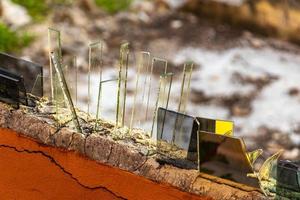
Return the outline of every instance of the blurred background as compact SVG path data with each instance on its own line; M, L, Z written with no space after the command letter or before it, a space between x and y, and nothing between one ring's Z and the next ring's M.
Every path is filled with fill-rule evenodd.
M0 0L0 51L11 53L44 65L45 71L49 68L47 34L48 27L56 28L62 32L64 62L69 64L76 55L80 73L78 81L78 105L84 109L87 101L88 44L100 40L104 45L104 79L114 78L117 70L120 44L125 41L130 42L132 52L149 51L154 56L167 59L169 68L176 72L170 98L170 109L176 110L180 92L180 75L185 61L192 60L196 64L191 83L191 94L186 114L204 117L231 120L235 122L235 135L244 137L248 149L263 148L268 155L280 149L285 149L284 158L294 160L300 160L300 38L300 1L295 0L132 0ZM128 106L132 106L136 72L134 55L130 62L128 92ZM96 105L98 82L98 76L96 71L92 77L92 105ZM109 112L113 112L114 104L111 98L106 98L103 107ZM110 86L104 92L105 97L113 97ZM68 77L70 85L74 85L74 76Z

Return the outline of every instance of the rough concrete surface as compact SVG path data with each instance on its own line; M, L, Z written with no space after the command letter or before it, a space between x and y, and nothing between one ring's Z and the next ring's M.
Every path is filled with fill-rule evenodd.
M39 143L74 151L100 163L119 168L157 182L171 185L183 191L199 195L209 196L216 200L237 199L253 199L262 200L267 198L255 188L248 187L240 184L203 174L200 173L196 170L191 170L181 169L173 166L165 165L160 165L153 156L146 156L139 152L137 148L133 148L132 145L128 145L124 142L120 141L115 141L108 137L98 134L83 135L75 132L67 128L63 128L58 130L54 127L41 119L31 114L26 113L21 110L14 110L5 104L0 103L0 128L8 128L25 136L34 139Z

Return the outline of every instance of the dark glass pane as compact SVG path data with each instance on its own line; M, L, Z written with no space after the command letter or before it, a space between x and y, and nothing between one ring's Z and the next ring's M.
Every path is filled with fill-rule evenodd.
M300 188L298 180L298 175L300 172L300 168L297 164L290 161L282 160L278 162L277 169L277 177L276 177L278 185L279 186L296 191L300 191Z
M31 92L31 90L34 95L41 97L43 96L43 70L42 66L39 65L25 60L16 58L10 55L4 54L5 53L0 53L0 67L10 72L19 76L23 77L25 86L27 92Z

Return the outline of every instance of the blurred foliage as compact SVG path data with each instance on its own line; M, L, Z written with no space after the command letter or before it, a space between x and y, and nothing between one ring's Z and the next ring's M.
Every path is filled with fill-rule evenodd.
M31 17L36 21L40 21L44 19L49 12L50 8L55 5L64 4L69 4L73 2L73 0L13 0L11 1L24 7L25 7Z
M95 1L97 5L110 13L116 13L116 12L128 9L130 5L132 2L132 0L95 0Z
M33 40L33 36L28 35L30 34L25 33L21 35L14 31L12 31L5 25L1 23L0 24L0 51L7 52L17 51L21 50L22 47L28 46L31 41Z
M22 6L26 8L29 14L34 20L39 21L45 18L46 15L48 11L48 7L46 1L44 0L13 0L11 1Z

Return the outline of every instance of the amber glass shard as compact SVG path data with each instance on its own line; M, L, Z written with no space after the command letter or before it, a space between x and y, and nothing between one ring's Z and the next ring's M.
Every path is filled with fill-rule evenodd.
M199 145L198 159L200 160L200 164L199 168L201 172L204 172L212 175L231 180L251 186L259 188L259 184L258 180L249 177L246 175L253 172L252 165L248 159L245 147L244 141L240 138L230 137L223 135L214 134L207 132L203 131L199 131L198 136L197 134Z

